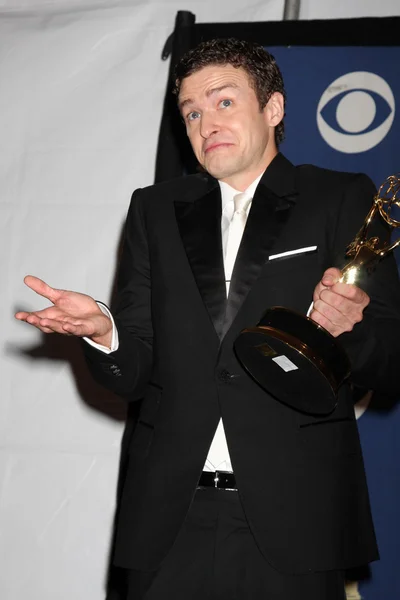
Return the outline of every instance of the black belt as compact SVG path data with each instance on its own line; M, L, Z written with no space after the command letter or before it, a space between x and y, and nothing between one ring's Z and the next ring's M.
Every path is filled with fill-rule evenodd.
M219 471L211 472L203 471L201 475L198 483L198 487L213 487L219 489L223 489L233 491L237 490L235 475L233 473L225 471Z

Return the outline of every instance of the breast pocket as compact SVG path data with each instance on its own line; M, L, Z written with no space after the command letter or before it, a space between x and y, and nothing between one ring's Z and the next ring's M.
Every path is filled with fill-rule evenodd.
M306 272L312 270L319 274L321 270L319 263L319 257L317 251L315 251L291 255L285 255L281 256L277 254L275 259L274 257L268 259L265 263L260 277L267 277L284 274L285 276L291 271Z
M162 394L162 388L155 384L150 383L146 391L143 401L139 417L132 438L129 450L130 454L138 458L145 458L149 451L154 435L154 430Z

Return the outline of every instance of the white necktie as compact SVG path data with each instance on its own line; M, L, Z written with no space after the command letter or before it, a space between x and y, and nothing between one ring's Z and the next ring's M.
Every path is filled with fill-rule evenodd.
M228 294L232 274L238 251L241 241L247 218L246 211L252 199L246 192L235 195L233 199L234 203L234 213L229 227L228 236L224 266L225 266L225 274L227 293Z

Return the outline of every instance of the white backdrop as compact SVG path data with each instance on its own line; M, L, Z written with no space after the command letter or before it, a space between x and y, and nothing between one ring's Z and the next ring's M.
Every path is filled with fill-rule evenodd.
M108 301L113 282L116 253L132 189L153 182L156 144L168 67L160 58L162 46L173 28L177 10L192 10L198 22L281 20L284 0L188 0L132 1L70 0L0 0L0 187L1 314L0 477L0 599L6 600L101 600L104 596L104 585L114 507L120 443L124 414L123 401L110 395L89 380L79 346L71 339L42 335L28 325L12 320L16 309L39 309L46 304L23 285L23 276L29 273L42 277L53 286L78 290ZM302 0L301 19L399 15L400 7L398 0Z

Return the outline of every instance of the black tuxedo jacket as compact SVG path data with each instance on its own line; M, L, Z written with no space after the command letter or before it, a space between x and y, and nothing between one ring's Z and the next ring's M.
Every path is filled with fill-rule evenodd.
M243 328L256 324L267 307L280 304L306 314L315 286L328 266L343 265L344 251L361 226L370 207L375 188L366 176L328 171L307 165L295 167L279 153L264 173L254 197L234 269L229 296L226 300L221 237L221 200L218 182L207 175L193 175L134 192L127 220L125 245L119 275L115 318L120 341L119 350L107 356L87 345L84 349L94 376L106 386L132 400L144 397L140 417L130 444L129 461L118 522L115 561L120 566L144 570L156 569L172 545L189 509L218 421L222 417L239 492L250 527L265 558L279 570L292 573L345 568L365 563L378 557L349 382L340 388L338 407L327 418L317 418L297 412L269 396L242 369L235 356L232 343ZM371 299L362 322L340 337L352 361L352 383L367 388L396 392L400 330L400 294L394 257L385 258L366 286ZM316 245L316 251L270 261L273 254Z

